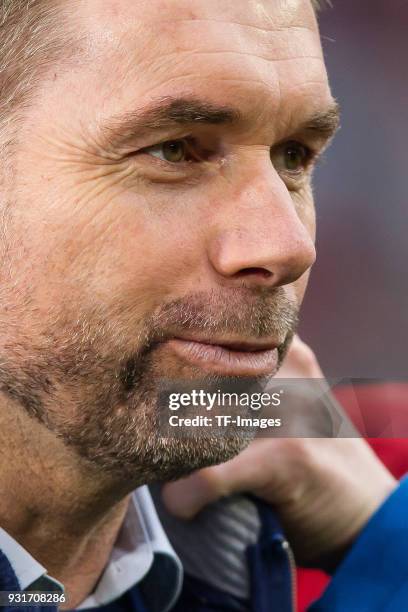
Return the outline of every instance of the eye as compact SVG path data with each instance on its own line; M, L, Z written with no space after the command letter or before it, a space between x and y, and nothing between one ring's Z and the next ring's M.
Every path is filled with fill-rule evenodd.
M285 151L285 167L290 171L297 171L306 165L308 158L308 153L305 147L297 143L291 143L286 146Z
M189 146L186 140L172 140L174 141L169 141L144 149L144 152L149 154L163 161L176 164L188 161L191 161L192 157Z
M271 159L277 169L293 174L299 174L306 169L313 155L311 150L309 148L298 142L293 141L281 145L278 150L271 151Z

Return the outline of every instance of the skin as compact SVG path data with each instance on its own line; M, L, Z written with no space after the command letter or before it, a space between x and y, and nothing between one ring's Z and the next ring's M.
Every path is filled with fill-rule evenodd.
M289 343L314 259L315 217L310 178L314 160L326 145L332 131L300 128L310 118L333 108L314 12L308 0L294 0L282 3L237 1L221 3L192 1L76 0L65 19L78 35L78 54L66 64L53 66L20 124L12 176L2 177L2 199L5 205L0 334L2 399L0 407L0 447L8 460L0 471L0 487L9 493L0 503L0 524L23 544L67 589L70 607L76 606L91 591L105 565L127 507L129 492L142 483L179 477L196 468L227 460L243 448L240 439L176 444L162 440L157 429L154 388L164 373L172 379L210 376L177 355L165 340L187 330L217 332L232 338L274 336L279 343L281 360ZM203 101L208 105L237 108L243 120L237 123L210 125L195 124L137 131L121 139L104 127L110 118L178 97ZM192 136L200 145L187 162L175 163L159 159L158 143ZM288 157L300 159L295 171L288 167ZM286 150L295 141L295 155Z

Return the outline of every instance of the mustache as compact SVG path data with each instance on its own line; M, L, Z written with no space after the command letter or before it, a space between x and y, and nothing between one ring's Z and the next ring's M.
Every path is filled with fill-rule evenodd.
M240 335L257 339L272 337L279 339L282 344L288 335L292 337L296 330L299 322L299 306L288 298L284 289L280 287L267 294L257 295L245 288L236 288L225 291L198 292L169 302L163 305L152 316L147 326L149 344L154 344L165 340L181 332L204 332L210 334Z
M289 348L298 324L299 306L288 298L283 288L277 288L268 294L256 295L245 288L235 288L224 291L199 292L165 303L145 321L144 331L139 339L140 346L138 351L125 360L121 365L118 377L123 393L123 398L129 397L137 386L142 384L144 375L150 364L151 357L155 350L161 343L178 335L183 332L192 332L210 334L240 335L244 338L262 339L273 337L278 343L279 368L282 363Z
M142 384L144 375L149 366L152 354L161 343L185 332L204 333L209 336L217 334L240 336L247 338L259 339L273 337L278 343L278 363L280 367L286 355L298 325L299 306L288 298L283 288L277 288L268 294L256 295L243 288L234 288L224 292L215 291L207 292L199 292L165 303L151 315L145 323L145 330L140 339L140 350L122 363L118 379L121 383L125 398L130 396L138 385Z

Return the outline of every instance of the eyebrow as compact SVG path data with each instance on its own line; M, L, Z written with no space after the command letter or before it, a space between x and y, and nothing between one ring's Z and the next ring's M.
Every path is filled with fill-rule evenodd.
M334 136L340 126L340 107L337 101L334 100L327 109L318 112L300 126L300 131L309 131L314 132L328 139Z
M124 141L149 131L157 131L173 127L190 125L234 125L242 121L241 113L236 109L223 106L217 106L207 102L188 98L163 98L151 106L145 109L127 112L109 119L105 124L100 126L102 134L114 142L118 139Z
M229 125L233 126L246 122L242 114L236 107L220 106L204 101L190 98L163 98L146 109L127 112L113 117L100 126L101 133L111 145L122 143L151 131L157 131L177 127L199 125ZM339 126L340 118L339 105L334 101L327 108L320 111L296 127L295 132L310 131L317 136L327 139L333 136Z

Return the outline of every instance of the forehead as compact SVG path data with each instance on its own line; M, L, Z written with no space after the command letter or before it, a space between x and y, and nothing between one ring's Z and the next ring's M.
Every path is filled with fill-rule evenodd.
M156 99L189 95L217 104L235 104L244 113L263 114L266 108L274 114L286 108L288 113L295 113L307 103L311 113L329 99L329 91L315 16L309 0L169 0L77 0L70 16L82 39L81 59L71 73L72 85L71 90L79 95L86 89L88 107L110 113L151 104Z

